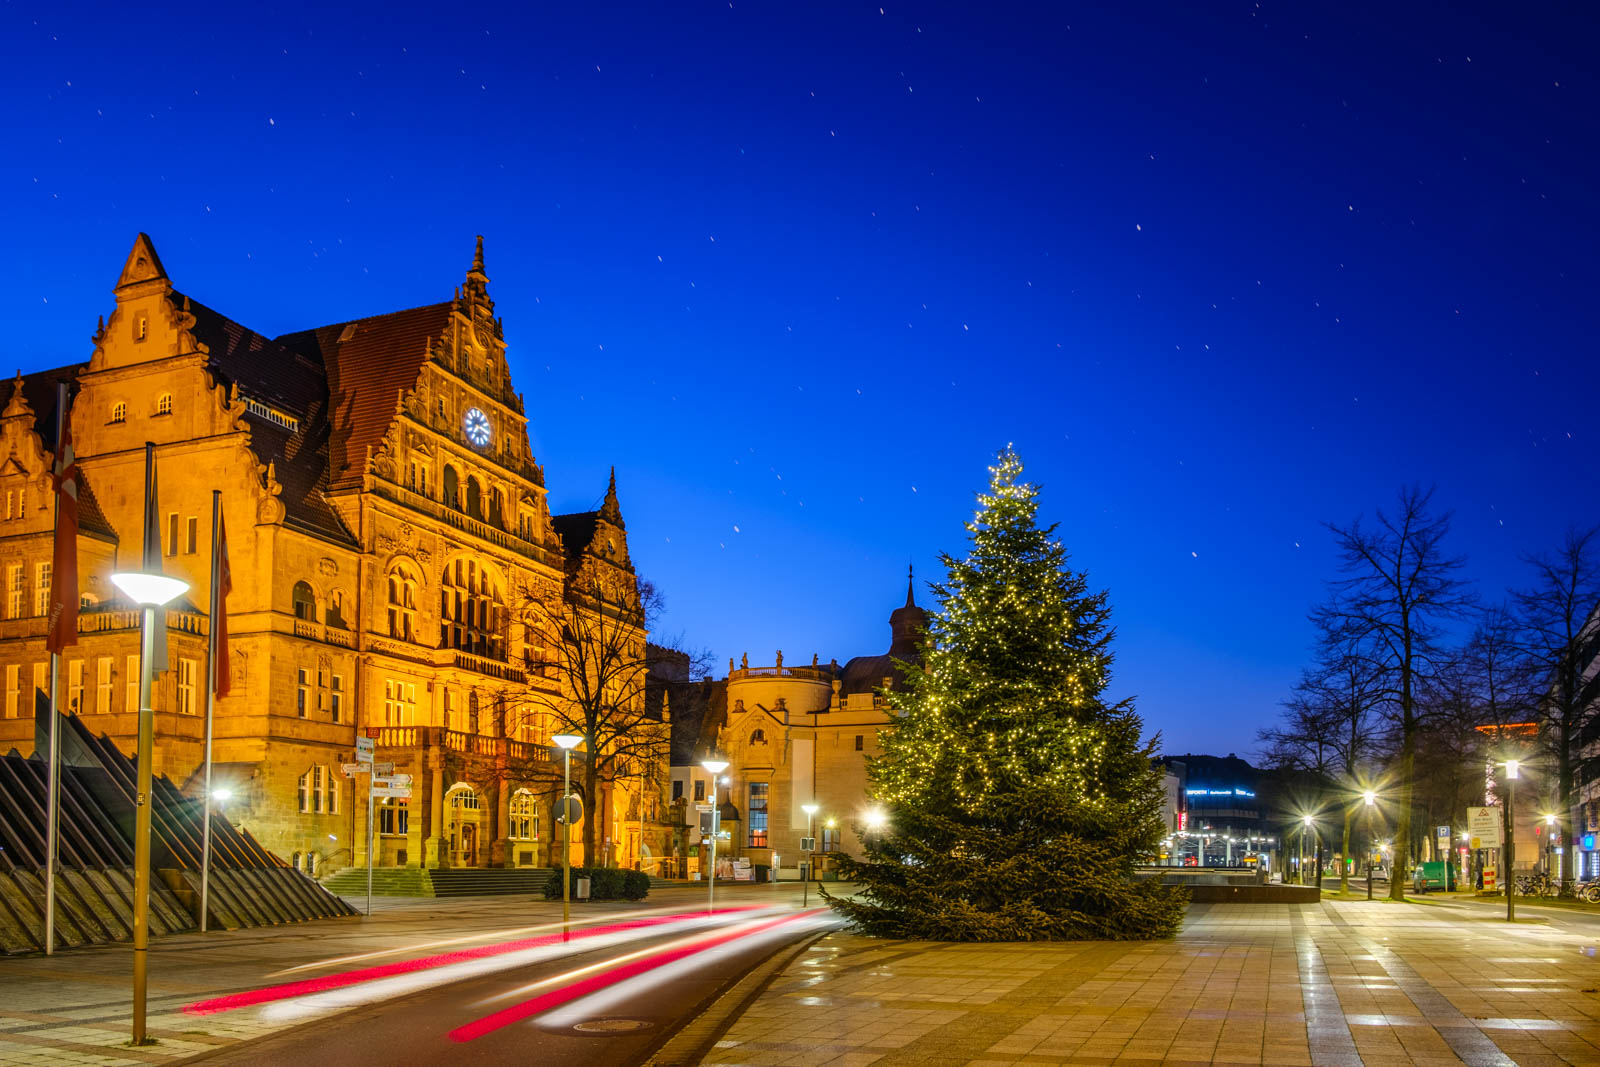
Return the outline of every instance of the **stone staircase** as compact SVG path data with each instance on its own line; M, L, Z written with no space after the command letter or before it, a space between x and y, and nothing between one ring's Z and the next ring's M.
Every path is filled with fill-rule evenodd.
M486 869L482 868L437 869L385 867L373 869L373 892L374 896L450 897L500 895L526 895L541 896L553 872L550 868ZM364 897L366 890L366 868L349 866L323 880L324 888L347 899Z

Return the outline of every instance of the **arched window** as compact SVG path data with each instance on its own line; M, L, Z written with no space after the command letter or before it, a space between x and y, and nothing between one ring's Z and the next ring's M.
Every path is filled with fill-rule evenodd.
M170 415L172 411L172 393L163 393L158 398L156 412L157 415Z
M315 597L309 584L304 581L299 581L292 587L292 599L293 613L296 618L315 622Z
M472 559L458 558L445 568L441 581L441 630L440 647L451 648L499 660L505 660L505 616L503 595L498 580L485 566Z
M109 422L114 423L124 423L126 420L126 414L127 406L125 402L119 401L112 404Z
M328 626L340 629L347 629L343 614L344 599L342 590L335 590L329 594L327 606L325 613L325 621Z
M450 845L452 865L476 866L478 862L480 823L479 798L475 791L466 783L458 783L449 790L445 797L445 817L447 836Z
M483 520L482 508L482 486L480 480L475 476L468 476L466 491L466 513L474 519Z
M417 600L417 580L407 567L397 566L390 571L387 578L387 603L389 632L391 636L407 641L415 641L415 619Z
M505 516L504 493L500 488L495 488L492 492L490 500L490 509L489 522L496 527L501 529L505 529Z
M459 496L459 475L452 465L445 465L442 478L443 502L447 506L460 511L461 506Z
M752 732L749 740L752 745L760 744L765 745L767 742L763 729L757 729Z
M509 817L508 838L519 840L536 840L539 835L539 817L536 799L528 789L518 789L509 801Z

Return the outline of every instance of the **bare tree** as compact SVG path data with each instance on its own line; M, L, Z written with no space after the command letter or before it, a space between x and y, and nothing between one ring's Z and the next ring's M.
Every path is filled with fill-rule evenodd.
M1560 551L1523 557L1534 571L1533 585L1512 593L1520 624L1523 650L1542 675L1540 706L1541 739L1556 764L1556 808L1563 838L1567 839L1573 826L1576 767L1575 756L1581 731L1593 717L1600 678L1584 678L1600 646L1600 625L1594 620L1600 597L1600 530L1569 530ZM1565 851L1562 878L1575 877L1578 851L1569 845Z
M1451 514L1435 514L1431 508L1432 491L1413 487L1401 490L1394 514L1378 511L1371 526L1359 518L1344 527L1328 524L1339 548L1341 576L1330 582L1330 598L1313 616L1320 629L1367 664L1377 689L1380 709L1395 731L1398 748L1399 797L1391 897L1403 900L1406 883L1399 873L1410 870L1415 761L1419 731L1425 710L1420 701L1423 686L1436 675L1446 655L1442 622L1463 617L1474 603L1466 581L1458 576L1465 560L1446 554L1443 543L1450 529Z

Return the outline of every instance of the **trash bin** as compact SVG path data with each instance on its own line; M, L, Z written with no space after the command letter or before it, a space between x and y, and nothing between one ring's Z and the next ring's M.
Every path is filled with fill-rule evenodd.
M589 900L591 893L591 879L587 877L581 877L576 879L576 890L575 897L579 900Z

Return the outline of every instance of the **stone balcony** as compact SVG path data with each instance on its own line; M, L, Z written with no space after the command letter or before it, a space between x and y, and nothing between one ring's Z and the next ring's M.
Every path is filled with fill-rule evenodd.
M375 478L372 490L379 496L428 516L500 548L554 567L561 567L565 564L553 551L544 546L527 540L515 534L451 508L441 502L392 482Z
M504 757L518 761L553 762L550 747L515 739L449 729L437 726L385 726L375 728L377 746L380 750L391 749L425 750L436 747L469 755L491 758Z

